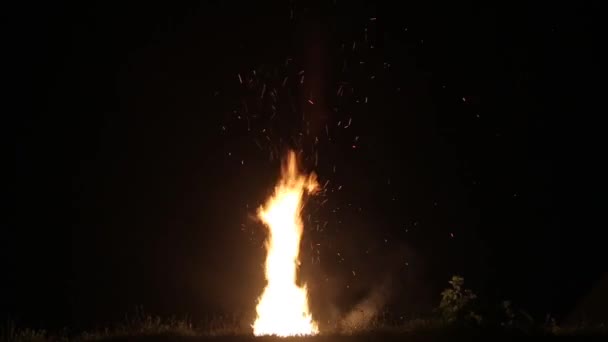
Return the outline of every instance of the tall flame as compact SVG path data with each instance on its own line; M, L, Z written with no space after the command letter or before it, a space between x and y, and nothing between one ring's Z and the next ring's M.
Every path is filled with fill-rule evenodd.
M318 187L315 174L305 175L298 172L295 152L290 151L286 160L282 167L282 174L273 194L258 211L258 216L265 224L269 231L269 237L266 242L267 255L265 267L265 273L267 284L256 308L257 317L253 325L254 335L270 335L285 336L318 334L318 328L309 312L306 286L299 287L296 283L296 274L299 263L298 257L303 225L300 215L302 207L302 198L305 192L313 193Z

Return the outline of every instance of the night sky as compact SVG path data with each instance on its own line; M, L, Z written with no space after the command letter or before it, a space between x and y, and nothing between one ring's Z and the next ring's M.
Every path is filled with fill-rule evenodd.
M33 327L90 327L116 321L139 305L151 313L202 317L227 314L251 315L263 287L264 228L254 214L272 190L288 147L297 150L304 170L316 172L325 191L308 199L305 209L301 277L309 286L313 314L323 318L331 311L343 313L380 287L387 288L386 310L409 318L429 313L439 303L439 294L453 273L463 275L465 284L489 302L509 299L541 320L547 313L564 318L607 272L600 166L606 154L601 146L604 82L600 74L599 1L573 5L490 5L456 2L448 6L419 1L394 5L340 1L220 1L167 4L116 5L103 2L26 4L6 10L9 26L4 44L10 89L3 107L2 135L15 173L5 177L1 247L2 273L1 314Z

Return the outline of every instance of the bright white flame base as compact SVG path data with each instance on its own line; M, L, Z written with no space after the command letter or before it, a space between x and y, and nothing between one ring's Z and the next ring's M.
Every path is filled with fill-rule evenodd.
M306 286L299 287L296 283L299 249L303 226L300 214L304 192L314 192L318 186L315 175L303 175L298 173L295 153L290 151L287 159L282 168L282 175L273 195L268 200L265 205L259 208L258 215L267 227L269 231L269 236L266 242L267 256L265 268L265 274L268 283L256 307L257 317L253 325L254 335L275 335L279 336L308 335L318 334L318 328L309 311Z

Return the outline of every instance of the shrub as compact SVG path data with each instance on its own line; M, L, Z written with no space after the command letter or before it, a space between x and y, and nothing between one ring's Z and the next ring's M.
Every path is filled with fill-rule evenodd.
M476 294L469 289L464 288L464 278L460 276L454 275L449 282L450 286L441 292L441 301L438 310L441 317L445 322L450 324L457 323L473 322L476 324L480 324L482 319L481 316L473 311L473 306L477 297Z

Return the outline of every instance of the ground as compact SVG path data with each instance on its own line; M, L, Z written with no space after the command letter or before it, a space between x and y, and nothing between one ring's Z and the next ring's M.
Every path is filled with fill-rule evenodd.
M537 336L482 334L453 335L433 334L380 334L371 333L362 335L340 336L291 337L290 338L245 336L233 337L226 336L222 337L186 337L164 336L147 336L116 338L107 341L115 341L170 342L193 342L197 341L232 342L250 342L292 341L332 342L394 341L452 341L456 340L473 341L519 341L523 340L546 341L569 341L582 339L589 340L605 340L600 336L559 336L553 335Z

